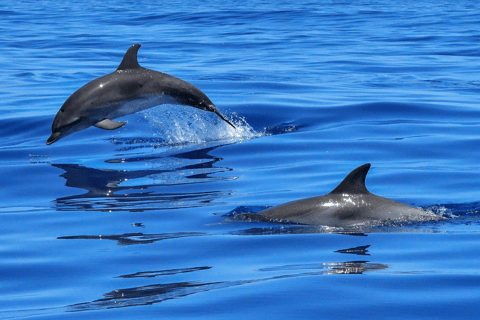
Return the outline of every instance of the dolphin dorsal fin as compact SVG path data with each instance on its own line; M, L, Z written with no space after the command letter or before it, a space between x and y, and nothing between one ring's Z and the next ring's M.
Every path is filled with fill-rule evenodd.
M139 49L141 46L141 44L134 44L126 52L122 61L117 69L117 71L131 69L140 68L140 65L138 64L137 57L137 53Z
M367 163L358 167L351 172L347 176L331 193L336 193L359 194L368 194L370 193L365 186L365 182L366 176L371 166L370 163Z

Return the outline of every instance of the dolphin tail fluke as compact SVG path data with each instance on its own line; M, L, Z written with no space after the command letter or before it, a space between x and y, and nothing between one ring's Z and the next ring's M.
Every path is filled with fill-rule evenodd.
M237 128L228 120L217 110L214 110L214 111L219 117L230 125L235 129Z

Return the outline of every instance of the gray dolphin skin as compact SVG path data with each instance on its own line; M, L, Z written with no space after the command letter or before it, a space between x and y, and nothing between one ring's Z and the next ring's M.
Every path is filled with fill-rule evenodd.
M180 104L194 107L202 110L216 113L220 118L235 128L233 124L223 117L211 100L198 88L187 82L167 74L141 67L137 60L137 54L140 44L135 44L129 48L116 71L91 81L72 94L65 102L56 115L52 124L52 133L45 144L49 145L68 135L85 129L92 126L108 130L114 130L123 126L127 122L116 122L111 120L163 104Z
M303 224L345 228L349 227L367 225L371 226L395 223L436 220L445 220L440 216L391 200L370 193L365 186L365 179L371 165L365 164L353 170L333 191L325 195L291 202L262 211L258 215L265 217Z

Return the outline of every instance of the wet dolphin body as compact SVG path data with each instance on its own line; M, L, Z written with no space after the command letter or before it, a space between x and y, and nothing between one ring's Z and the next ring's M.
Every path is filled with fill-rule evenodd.
M257 214L263 217L284 220L297 223L336 227L348 227L362 225L378 225L386 223L399 223L415 221L442 220L445 218L426 211L375 195L369 192L365 185L365 178L370 168L370 164L365 164L353 170L333 191L328 194L321 196L299 200L280 205L263 211Z
M213 103L203 92L193 85L170 75L141 67L137 60L137 54L140 44L135 44L129 48L116 71L91 81L72 94L65 102L58 112L52 124L52 133L47 142L47 146L68 135L85 129L92 126L108 130L114 130L123 126L127 122L117 122L111 120L162 104L179 104L191 106L199 109L216 113L222 119L235 128L233 124L224 118Z

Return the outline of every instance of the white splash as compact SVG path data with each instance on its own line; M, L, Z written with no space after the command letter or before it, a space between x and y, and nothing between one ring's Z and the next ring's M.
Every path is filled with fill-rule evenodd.
M454 214L453 214L452 210L441 205L437 205L435 206L431 206L424 209L427 213L438 215L439 215L446 218L455 218L459 217L457 216Z
M221 111L224 116L235 125L236 129L232 127L213 113L186 106L176 105L167 105L153 108L142 111L141 114L150 124L154 137L160 138L168 144L173 145L192 143L199 143L223 140L221 141L235 142L254 138L264 136L265 133L256 132L246 121L244 118L234 113L229 114L228 112Z

